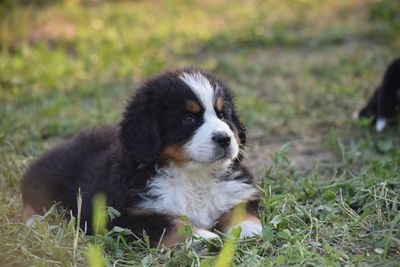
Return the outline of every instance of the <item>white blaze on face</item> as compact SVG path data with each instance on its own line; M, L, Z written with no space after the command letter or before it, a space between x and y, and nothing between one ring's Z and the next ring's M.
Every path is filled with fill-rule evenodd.
M204 122L196 131L190 142L185 146L188 153L191 158L197 161L204 162L211 162L218 158L221 148L218 152L218 146L212 141L213 134L220 132L227 134L231 139L230 145L225 149L226 153L225 158L230 160L237 157L239 150L237 142L232 131L226 123L220 119L218 117L214 109L214 105L216 98L214 89L207 78L199 73L182 73L179 78L189 86L198 98L205 110L203 116Z

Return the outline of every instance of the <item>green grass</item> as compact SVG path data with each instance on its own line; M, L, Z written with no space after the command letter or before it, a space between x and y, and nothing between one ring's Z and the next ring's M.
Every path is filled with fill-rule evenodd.
M124 237L130 233L120 228L90 238L75 228L75 220L65 222L63 213L53 209L32 228L24 226L20 219L21 201L19 182L30 161L56 143L82 129L118 122L125 100L143 79L162 70L191 65L205 68L225 80L235 91L238 108L247 126L249 135L248 164L259 179L260 188L265 191L260 213L264 226L263 237L234 243L234 264L246 266L285 265L378 265L397 266L400 258L400 138L398 125L391 127L382 134L375 134L365 121L353 122L350 114L362 106L380 80L386 64L398 55L400 40L398 15L400 7L391 0L373 1L298 0L294 1L159 1L83 2L67 1L52 5L10 6L0 16L0 266L45 266L101 264L130 265L194 265L209 266L215 264L221 249L221 244L199 244L174 250L161 247L150 248L146 240L128 244ZM95 256L104 253L104 261Z

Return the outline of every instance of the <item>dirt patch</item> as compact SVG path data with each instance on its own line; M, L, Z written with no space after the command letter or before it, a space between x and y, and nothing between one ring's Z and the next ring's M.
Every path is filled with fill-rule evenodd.
M262 142L255 140L250 143L247 154L248 159L246 162L247 165L257 177L261 177L269 167L273 165L271 155L279 150L284 145L288 143L292 144L292 148L288 151L287 156L289 160L298 170L305 171L311 170L315 165L320 166L335 161L335 155L330 151L322 146L320 137L312 137L314 138L309 138L286 140L271 140L267 142Z
M76 34L76 30L75 26L71 21L64 17L58 18L52 18L46 21L40 25L36 27L34 27L30 30L29 39L31 43L35 43L43 41L44 42L52 42L61 40L65 41L72 40Z

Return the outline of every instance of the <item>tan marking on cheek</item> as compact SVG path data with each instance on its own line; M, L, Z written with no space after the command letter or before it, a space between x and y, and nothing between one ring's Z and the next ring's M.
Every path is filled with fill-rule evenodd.
M199 104L192 100L187 100L185 104L185 108L190 112L195 113L199 113L201 112L201 108Z
M223 101L222 97L218 96L216 99L215 103L215 107L218 112L221 112L222 110L223 105Z
M181 166L188 160L188 158L182 146L176 145L172 145L174 146L167 146L164 150L162 154L162 161L167 162L174 162L176 165Z

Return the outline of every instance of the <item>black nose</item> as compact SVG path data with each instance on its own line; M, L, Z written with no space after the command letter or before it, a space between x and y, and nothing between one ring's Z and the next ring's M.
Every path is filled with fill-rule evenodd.
M215 143L217 143L220 147L225 148L230 145L231 140L230 136L226 133L222 132L217 132L213 134L212 139Z

